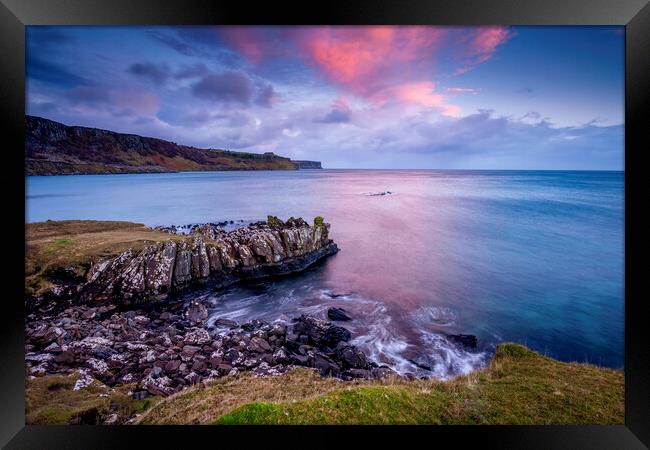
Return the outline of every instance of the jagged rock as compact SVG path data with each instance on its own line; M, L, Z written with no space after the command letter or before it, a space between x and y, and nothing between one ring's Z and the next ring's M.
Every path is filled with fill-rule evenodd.
M313 359L313 367L319 370L320 374L323 376L338 376L340 373L340 366L330 358L320 353L315 353Z
M371 370L353 368L349 369L346 373L350 376L354 378L362 378L369 379L373 378Z
M336 353L345 368L366 369L364 370L370 369L370 365L364 353L355 347L347 344L341 344L336 348Z
M382 379L399 376L396 372L391 369L387 367L379 367L377 368L373 368L371 371L373 378Z
M349 321L352 319L351 318L346 312L343 308L332 307L328 309L327 314L328 318L334 321Z
M291 218L284 223L276 218L269 223L259 223L228 232L216 232L213 226L196 226L191 235L178 242L172 240L150 244L138 253L130 249L116 257L92 264L85 281L74 278L78 284L78 298L83 302L100 303L110 301L117 303L129 304L145 301L166 299L171 292L177 292L199 282L212 282L222 287L241 280L283 275L303 270L317 261L338 251L336 244L328 238L330 224L317 219L312 227L302 219Z
M268 343L268 342L263 339L258 337L255 337L251 339L249 349L252 351L260 353L271 351L271 347Z
M227 364L219 364L216 369L221 375L225 375L229 374L232 369L233 369L231 365Z
M61 336L48 322L62 325L61 329L75 330L78 335L71 341L61 344L54 342L45 347L41 344L27 344L25 359L28 375L39 376L55 373L70 373L71 369L80 372L79 389L83 388L94 379L111 387L117 384L138 383L138 389L150 395L168 395L192 384L216 377L231 375L241 371L251 371L260 377L281 373L296 365L315 369L322 375L348 379L358 377L384 378L394 374L389 368L370 362L362 351L346 342L350 339L350 332L327 321L304 315L294 319L289 325L252 320L238 327L235 322L227 322L231 329L218 331L195 326L181 314L172 313L185 310L188 304L179 303L157 304L145 310L133 309L85 316L86 306L73 306L42 321L33 316L27 323L27 341L42 341L48 332L54 336ZM115 308L107 307L105 311L115 311Z
M218 319L214 322L215 326L233 328L238 326L237 322L232 320L220 318L221 319Z
M142 381L142 385L144 389L153 395L167 396L172 394L174 391L172 380L166 376L160 376L153 378L151 374Z
M177 372L182 361L178 360L172 360L167 363L164 368L164 371L169 374Z
M329 322L312 317L303 315L298 318L294 319L294 333L299 333L299 340L305 340L301 337L306 335L308 343L318 347L333 348L340 342L348 341L351 337L350 333L347 329L333 325Z
M475 335L463 334L451 334L446 337L454 342L463 346L467 348L473 349L477 347L477 338Z
M186 333L183 341L187 344L198 345L202 345L207 343L211 341L210 335L207 330L200 328L196 328Z

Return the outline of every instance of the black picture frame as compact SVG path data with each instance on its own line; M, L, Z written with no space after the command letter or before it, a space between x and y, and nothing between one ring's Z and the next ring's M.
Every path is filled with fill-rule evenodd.
M186 448L191 445L225 445L225 438L236 438L247 447L269 444L308 445L344 442L353 437L381 442L396 433L401 442L428 442L436 446L474 443L482 448L591 448L639 449L650 447L650 360L648 328L643 310L647 289L641 279L643 254L647 224L643 216L642 191L644 184L642 156L650 147L645 133L649 116L650 70L650 4L645 0L459 0L452 1L398 0L389 1L369 0L329 1L317 4L306 2L299 5L268 2L253 5L247 2L192 0L0 0L0 115L4 126L2 183L5 206L10 206L3 219L6 253L2 259L3 274L0 382L0 443L8 448L112 448L143 441L149 446ZM24 246L18 236L24 236L25 191L24 150L25 75L25 25L153 25L252 24L420 24L443 25L626 25L625 148L625 426L354 427L336 427L264 428L173 426L145 427L110 426L54 427L25 425L23 276ZM289 442L278 439L277 433L285 433Z

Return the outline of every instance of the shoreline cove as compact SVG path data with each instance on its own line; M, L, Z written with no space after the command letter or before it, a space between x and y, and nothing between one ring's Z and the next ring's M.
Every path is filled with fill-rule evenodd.
M328 237L330 225L318 216L311 227L301 219L282 220L270 215L267 221L241 225L230 223L150 228L127 222L67 221L28 225L28 267L36 266L38 275L27 292L26 343L26 366L29 386L50 380L74 380L71 390L81 396L102 386L120 397L129 408L90 409L66 416L68 423L135 423L142 418L134 404L183 394L198 386L209 386L223 378L229 379L248 372L255 377L291 377L295 370L314 370L319 376L349 382L360 380L395 383L401 380L454 380L494 365L493 355L476 351L475 335L428 333L426 343L432 352L444 350L442 360L469 361L452 372L436 370L425 361L401 356L407 346L389 335L384 322L391 319L382 304L374 304L375 313L365 316L380 319L369 327L357 326L364 318L335 305L353 298L355 293L320 291L320 298L329 300L289 318L285 315L271 322L255 319L237 323L237 314L221 314L213 295L229 294L228 284L258 285L268 279L287 276L299 279L301 272L322 264L325 257L338 253L337 245ZM141 247L117 245L113 255L92 237L110 238L112 232L128 243L134 233L157 241L144 240ZM453 311L432 310L421 313L443 324L454 319ZM72 250L78 245L90 252L74 261L59 259L61 253ZM223 231L223 225L236 225L231 231Z

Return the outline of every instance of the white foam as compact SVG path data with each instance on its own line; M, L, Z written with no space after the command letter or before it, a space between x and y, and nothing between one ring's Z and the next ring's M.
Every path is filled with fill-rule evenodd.
M484 367L487 361L487 354L484 352L471 352L463 349L451 342L443 335L435 333L426 332L422 332L422 342L427 350L426 354L427 360L432 362L432 374L435 378L446 379L461 375L466 375L473 371Z
M419 325L425 327L429 325L448 326L455 324L457 317L456 312L450 308L446 307L429 305L425 305L417 309L413 314L413 320Z

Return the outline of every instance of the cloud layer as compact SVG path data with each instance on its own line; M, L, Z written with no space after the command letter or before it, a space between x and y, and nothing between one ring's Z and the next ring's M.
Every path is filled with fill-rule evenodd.
M608 72L622 50L622 37L609 29L573 32L573 45L581 48L581 60L570 59L572 43L558 37L564 47L550 45L558 31L548 29L545 42L527 28L483 27L471 28L407 26L334 27L240 27L116 28L36 27L28 29L27 112L70 123L154 136L197 146L261 152L272 151L299 159L319 159L328 167L586 168L622 168L622 78ZM610 46L588 53L586 44L600 41ZM549 61L557 61L556 67L539 66L541 53ZM598 65L603 67L599 86L588 84L599 76ZM587 88L598 89L599 96L582 95Z

